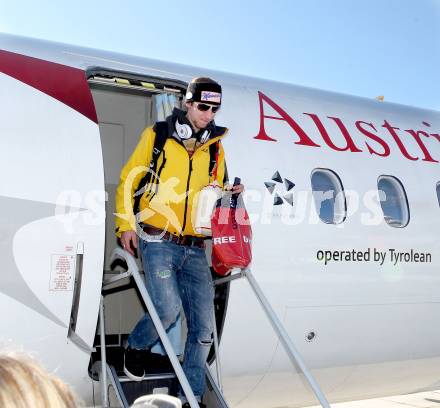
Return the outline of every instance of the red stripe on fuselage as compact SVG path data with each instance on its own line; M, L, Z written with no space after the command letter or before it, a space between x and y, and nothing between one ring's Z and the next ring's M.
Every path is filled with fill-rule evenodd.
M48 95L56 99L82 114L94 122L98 123L97 116L91 92L85 77L85 72L79 69L11 52L0 50L0 72L1 72L31 86Z

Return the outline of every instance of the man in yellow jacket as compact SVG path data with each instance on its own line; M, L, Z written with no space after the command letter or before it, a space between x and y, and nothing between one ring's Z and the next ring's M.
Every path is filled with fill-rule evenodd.
M144 130L139 143L121 172L120 182L116 194L116 233L125 249L132 254L136 248L140 252L146 278L146 286L165 328L169 329L176 321L182 304L187 319L188 333L186 342L183 369L196 397L200 400L205 390L205 364L212 343L213 321L213 289L210 269L205 254L203 237L195 232L193 222L198 193L210 183L216 183L223 188L225 179L225 160L221 141L228 129L214 125L214 117L221 105L222 93L221 85L209 78L195 78L189 84L186 95L186 112L178 109L166 120ZM158 341L158 335L151 320L147 314L139 321L129 337L124 359L124 372L134 380L142 380L145 374L143 364L152 345ZM243 191L243 185L233 187L236 193Z

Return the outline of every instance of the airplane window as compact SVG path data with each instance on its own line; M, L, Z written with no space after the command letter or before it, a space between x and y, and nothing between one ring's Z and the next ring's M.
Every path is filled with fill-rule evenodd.
M404 187L400 181L396 177L390 176L380 176L378 179L379 198L384 216L384 218L388 225L398 228L405 227L409 222L410 216L408 202Z
M440 207L440 182L438 182L436 188L437 196L439 204Z
M311 183L313 192L313 196L316 210L320 218L324 223L331 224L340 224L346 219L346 199L342 184L340 179L336 173L327 169L314 169L311 174Z

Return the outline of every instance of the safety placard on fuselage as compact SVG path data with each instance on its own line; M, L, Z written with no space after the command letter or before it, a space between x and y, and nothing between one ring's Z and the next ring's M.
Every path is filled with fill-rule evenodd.
M73 289L75 266L75 255L55 254L51 254L51 271L49 287L49 291L72 291Z

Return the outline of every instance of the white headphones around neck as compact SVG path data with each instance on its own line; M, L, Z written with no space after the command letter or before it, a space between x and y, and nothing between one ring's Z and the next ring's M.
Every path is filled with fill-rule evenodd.
M177 135L183 140L185 140L190 139L193 135L193 131L192 127L186 124L180 124L178 119L176 119L176 121L175 126ZM210 131L209 130L205 130L202 135L200 139L200 141L203 145L208 139L210 135Z
M177 118L175 125L176 130L177 134L181 139L186 140L192 137L192 133L193 133L191 126L190 126L186 124L180 124L178 119Z

